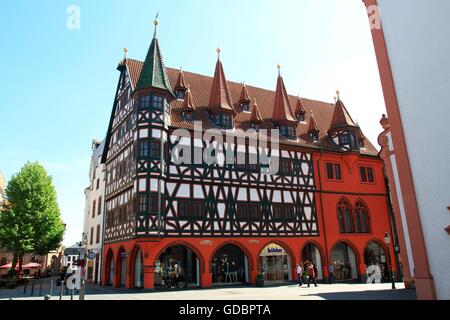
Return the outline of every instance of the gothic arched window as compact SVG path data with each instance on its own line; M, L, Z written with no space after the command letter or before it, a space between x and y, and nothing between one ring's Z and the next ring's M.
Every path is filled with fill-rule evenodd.
M370 225L369 211L366 205L362 200L358 200L356 203L355 208L355 220L356 232L359 233L370 233L371 228Z
M345 198L342 198L339 202L337 207L337 211L339 224L340 232L343 233L353 233L354 231L354 227L353 223L352 212L350 204Z

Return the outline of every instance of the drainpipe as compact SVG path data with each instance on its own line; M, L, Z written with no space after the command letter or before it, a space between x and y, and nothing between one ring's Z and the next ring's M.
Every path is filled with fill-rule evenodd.
M103 181L104 179L103 187L104 185L104 191L102 195L103 202L102 207L103 212L102 231L101 236L102 234L101 251L100 249L99 260L100 260L98 264L100 269L100 273L99 282L100 285L103 285L103 258L104 248L105 236L106 228L105 224L106 218L106 180L108 172L106 162L104 165L104 169L101 171L105 174L104 175Z
M394 213L392 204L390 196L390 189L388 181L385 174L384 181L385 181L386 193L387 205L389 214L390 222L390 230L393 240L393 251L395 259L396 266L397 272L397 279L398 279L400 272L398 256L398 252L397 252L396 248L399 248L399 246L397 230ZM384 167L383 170L384 172Z
M324 237L325 247L325 258L327 274L328 274L329 258L328 252L328 248L326 232L326 225L324 215L323 201L322 196L323 196L322 189L320 163L321 159L322 161L323 149L321 144L320 146L320 156L318 160L317 161L317 165L319 180L319 192L320 196L321 212L323 224Z

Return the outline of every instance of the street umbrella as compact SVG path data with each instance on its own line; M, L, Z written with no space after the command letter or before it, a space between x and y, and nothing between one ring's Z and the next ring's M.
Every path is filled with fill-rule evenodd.
M10 264L6 264L2 266L0 266L0 269L11 269L12 267L12 263L8 263ZM19 269L19 266L17 262L16 267L16 269Z
M41 264L32 262L27 264L21 267L25 269L33 268L37 268L41 267Z

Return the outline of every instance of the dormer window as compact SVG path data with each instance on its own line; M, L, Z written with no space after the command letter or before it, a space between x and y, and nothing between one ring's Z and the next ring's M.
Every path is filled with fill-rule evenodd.
M248 102L245 102L241 103L241 105L242 111L247 112L249 112L249 104Z
M233 126L232 120L232 116L229 114L221 113L214 115L214 122L216 126L217 127L223 129L231 129Z
M312 132L314 133L310 133L309 135L314 141L318 141L319 139L319 133L317 132Z
M351 149L349 150L359 150L359 143L356 138L354 134L350 132L346 132L339 135L339 143L341 147L343 146L347 146Z
M288 139L296 139L295 130L294 132L294 127L286 125L282 125L284 126L280 126L280 135Z
M183 112L183 114L184 120L188 121L192 121L193 120L193 116L192 112L187 111Z
M296 116L297 120L303 122L305 122L305 113L297 113Z
M175 91L176 98L179 100L183 100L185 98L186 92L184 89L180 88Z
M260 127L261 126L257 123L253 123L252 126L252 127L254 130L259 131Z

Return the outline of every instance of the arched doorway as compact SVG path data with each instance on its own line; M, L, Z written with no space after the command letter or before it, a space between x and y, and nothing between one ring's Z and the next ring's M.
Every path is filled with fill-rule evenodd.
M316 245L312 243L309 243L303 248L302 253L302 262L304 265L302 270L306 270L306 265L308 265L310 261L311 262L312 262L315 267L317 278L319 280L323 280L322 261L320 251Z
M389 279L389 270L387 264L387 259L386 254L383 247L378 243L374 241L370 241L367 245L364 252L364 257L366 268L370 266L375 265L379 267L382 275L383 279Z
M334 275L337 281L349 281L354 280L358 278L357 266L355 253L351 247L344 242L338 242L333 248L331 252L331 261L333 265L334 269Z
M165 249L160 255L155 262L154 284L156 288L177 288L196 287L200 286L200 263L196 254L189 248L183 245L174 245Z
M249 272L248 259L242 250L238 246L231 244L227 244L223 246L216 252L211 261L211 268L213 284L217 285L221 285L243 283L248 283L249 279L248 272Z
M119 273L118 277L119 283L118 285L121 286L125 286L126 284L126 273L127 255L126 253L122 248L119 252L118 256L118 260L117 264Z
M107 267L105 278L105 285L113 285L114 279L114 259L113 254L111 250L110 249L107 255L106 262L105 264Z
M143 288L144 286L144 276L143 261L142 252L139 248L135 256L134 267L134 287L137 288Z
M291 270L291 258L289 254L286 249L279 245L275 243L270 243L264 247L260 253L259 258L259 265L261 270L264 275L265 281L273 282L277 282L288 281L292 279Z

